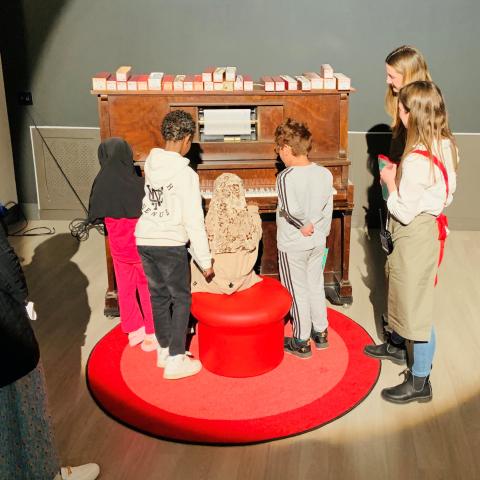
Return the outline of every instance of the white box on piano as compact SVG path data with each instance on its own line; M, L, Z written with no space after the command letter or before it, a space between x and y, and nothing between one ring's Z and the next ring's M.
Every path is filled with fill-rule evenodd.
M148 90L148 80L149 76L145 74L140 74L142 75L138 75L137 82L137 90L141 91L145 91Z
M226 67L225 76L225 81L230 82L234 82L236 77L236 72L237 68L235 67Z
M249 75L244 75L243 78L243 85L244 91L253 91L253 81L251 76Z
M117 90L120 91L126 91L127 89L127 82L125 81L118 81L116 82L117 86Z
M202 74L202 81L205 82L212 82L213 80L213 73L215 72L216 68L217 67L207 67Z
M243 91L244 87L243 86L243 76L241 75L237 75L237 76L234 83L234 91Z
M162 79L162 90L167 91L172 91L173 89L173 83L175 78L174 75L169 74L165 74Z
M264 90L268 92L272 92L275 91L275 83L272 77L268 76L263 76L262 75L261 80L264 84Z
M126 82L130 76L130 75L132 68L131 66L122 66L117 69L116 74L116 80L122 82Z
M173 90L176 91L182 91L184 90L184 86L183 86L186 75L181 74L177 74L179 75L176 75L173 84Z
M336 80L337 84L337 89L340 90L350 90L351 88L351 79L342 73L335 73L334 76Z
M322 64L320 68L320 74L322 78L333 78L333 69L330 64Z
M93 90L106 90L107 88L107 82L111 75L109 72L102 72L98 73L92 77L92 86Z
M134 75L136 76L131 76L127 81L127 90L132 91L137 91L138 89L138 75Z
M205 81L203 82L204 90L207 91L213 91L214 89L214 82L212 81Z
M273 80L274 81L275 91L285 91L285 80L280 76L276 76L272 77Z
M223 91L233 91L234 89L234 82L228 81L224 81L223 84Z
M297 80L292 77L288 75L281 75L286 84L286 89L289 90L297 90Z
M216 68L213 74L213 81L216 82L223 82L226 69L225 67L220 67Z
M337 81L335 77L331 77L333 78L323 78L324 84L324 89L326 89L331 90L336 89L336 83Z
M148 78L148 89L151 90L161 90L162 81L164 74L164 72L151 72Z
M117 83L115 79L111 79L111 78L107 80L106 85L106 89L112 91L116 91L117 89Z
M318 74L314 72L307 72L302 74L311 81L311 89L319 90L324 88L324 81L322 77Z
M183 86L184 91L193 91L194 87L194 76L192 75L186 75L184 79Z
M221 82L213 82L213 90L216 91L223 91L223 81Z
M298 85L302 91L310 91L311 89L311 83L309 79L304 76L296 76L295 78L297 79L298 83Z

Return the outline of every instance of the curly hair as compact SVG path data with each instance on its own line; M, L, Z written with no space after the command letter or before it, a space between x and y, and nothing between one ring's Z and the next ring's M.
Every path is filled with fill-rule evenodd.
M192 117L189 113L182 110L176 110L169 113L164 117L161 128L162 137L167 141L179 141L189 136L193 137L196 129L196 124Z
M312 135L307 125L308 124L298 122L288 117L284 122L277 127L275 133L275 143L280 148L286 145L291 146L293 156L306 155L310 152L312 146Z

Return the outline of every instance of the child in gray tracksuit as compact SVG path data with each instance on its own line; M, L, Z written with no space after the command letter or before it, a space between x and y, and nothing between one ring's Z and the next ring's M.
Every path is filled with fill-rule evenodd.
M323 260L326 244L326 238L330 231L333 206L333 179L329 170L310 161L307 156L311 148L312 136L307 125L288 119L277 128L275 133L276 151L287 168L278 174L276 184L278 199L276 219L280 278L282 283L289 291L293 298L291 313L293 324L293 337L285 337L284 344L285 351L303 358L311 357L310 337L318 348L328 347L328 325L323 273Z

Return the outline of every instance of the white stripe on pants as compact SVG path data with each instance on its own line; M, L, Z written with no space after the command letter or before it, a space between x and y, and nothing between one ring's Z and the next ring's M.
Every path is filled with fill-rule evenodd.
M305 341L310 337L312 326L317 333L325 330L328 326L322 263L325 245L310 250L290 252L279 252L279 266L281 283L288 289L293 298L292 306L290 312L293 319L293 336Z

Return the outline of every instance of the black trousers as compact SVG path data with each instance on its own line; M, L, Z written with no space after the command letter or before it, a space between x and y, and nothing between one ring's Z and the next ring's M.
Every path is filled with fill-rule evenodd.
M169 347L169 352L171 356L185 353L186 336L191 304L190 273L186 247L182 246L137 246L148 282L151 299L156 338L162 348Z

